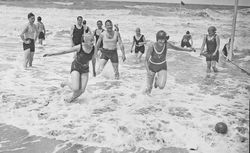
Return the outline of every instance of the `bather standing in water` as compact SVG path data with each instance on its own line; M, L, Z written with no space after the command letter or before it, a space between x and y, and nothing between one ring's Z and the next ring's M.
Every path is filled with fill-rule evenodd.
M216 68L216 64L219 60L219 55L220 39L218 35L216 33L216 28L214 26L210 26L208 29L208 34L205 35L203 41L201 48L201 52L200 54L205 56L206 57L207 67L207 73L210 73L211 71L211 66L214 72L218 72L218 69ZM206 47L206 51L204 51L205 45Z
M167 78L167 63L166 59L167 51L168 48L180 51L186 51L190 52L195 50L191 48L184 48L178 47L169 42L168 43L169 36L167 36L166 32L162 30L161 30L157 32L156 37L156 42L150 45L147 51L145 61L145 65L147 72L147 86L144 92L147 94L150 94L152 90L153 83L154 81L154 87L156 88L163 89L165 86Z

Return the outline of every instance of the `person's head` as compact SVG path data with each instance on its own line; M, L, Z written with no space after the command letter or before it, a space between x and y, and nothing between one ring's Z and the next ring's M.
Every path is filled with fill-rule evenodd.
M101 29L103 24L101 20L98 20L97 22L97 26L100 30Z
M37 22L38 20L40 22L42 19L39 15L37 18Z
M107 30L108 31L112 31L113 29L113 25L111 20L106 20L105 23L105 27Z
M77 19L77 23L78 25L82 25L83 20L82 16L78 16Z
M166 42L169 38L169 37L165 31L161 30L157 32L156 35L156 39L157 43L161 44L159 45L164 45L165 42L166 44Z
M34 23L35 19L35 15L33 13L29 13L28 15L28 19L30 23Z
M83 39L85 43L93 43L94 39L94 36L90 33L86 33L82 36L83 38L81 39Z
M208 29L208 34L211 36L215 34L216 34L216 29L217 31L216 27L212 26L211 25Z
M83 25L86 25L87 21L86 23L86 20L83 20L82 24L83 22Z
M186 34L190 34L190 32L188 31L186 31Z
M139 36L141 31L140 28L136 28L135 33L136 31L137 36L138 34Z

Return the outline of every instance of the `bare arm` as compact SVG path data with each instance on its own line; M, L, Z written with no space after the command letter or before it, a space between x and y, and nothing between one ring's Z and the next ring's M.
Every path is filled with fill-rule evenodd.
M125 55L124 47L119 31L117 36L118 38L118 42L123 55Z
M71 46L74 46L73 37L74 26L72 26L70 31L71 41Z
M131 53L134 52L132 51L135 44L134 38L133 36L133 40L131 48Z
M168 45L165 47L172 49L180 51L186 51L190 52L194 50L189 48L184 48L176 46L169 42L168 41L166 45Z
M103 34L100 34L99 38L95 46L95 49L94 56L97 57L97 53L99 49L101 43L103 39Z
M44 54L43 57L50 56L54 56L59 55L66 54L79 51L80 49L80 44L75 46L74 46L70 48L66 49L63 50L55 53Z
M153 45L150 45L148 48L148 49L146 53L145 62L145 66L148 73L149 71L149 66L148 68L149 59L153 51Z
M34 24L35 32L35 41L34 39L35 43L38 37L38 33L39 35L38 30L38 29L37 25Z
M24 29L20 35L21 38L23 42L25 42L24 33L26 33L28 29L28 25L26 25Z
M44 24L43 24L44 36L46 35L46 30Z
M191 47L193 47L193 42L192 35L190 39L191 43Z
M217 43L216 49L214 53L215 54L219 51L220 45L220 39L218 35L216 35L216 45Z
M204 52L204 48L206 43L206 34L203 39L203 42L201 48L201 53Z

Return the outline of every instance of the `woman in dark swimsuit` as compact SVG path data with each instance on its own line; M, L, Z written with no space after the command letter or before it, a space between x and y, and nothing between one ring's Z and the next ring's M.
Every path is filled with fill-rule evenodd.
M167 41L169 37L170 36L167 36L166 32L162 30L161 30L157 32L156 37L156 42L150 45L147 51L145 60L145 64L147 72L147 86L144 92L147 94L150 94L151 92L154 80L155 80L154 86L155 88L160 87L158 88L163 89L165 86L167 78L167 60L166 62L167 49L170 48L175 50L184 51L190 51L188 52L194 51L194 49L188 48L184 48L178 47L174 45Z
M71 97L68 99L65 100L68 102L72 102L84 92L86 88L89 76L88 71L89 73L89 61L91 60L95 60L94 53L94 47L93 42L94 40L92 35L90 34L85 34L84 38L85 42L68 49L55 53L45 54L44 57L48 56L52 56L66 54L68 53L77 52L76 57L72 63L71 68L71 81L66 81L61 84L62 87L67 86L72 89L73 93L72 97ZM93 64L93 73L95 73L95 69Z
M219 36L216 33L216 28L214 26L210 26L208 29L208 35L205 35L203 41L201 48L201 52L200 54L205 56L206 57L207 67L207 73L210 73L211 71L211 67L213 68L214 72L218 72L218 69L216 67L216 62L218 62L219 58L219 54L220 40ZM205 44L207 49L205 52L204 50Z
M133 52L132 50L135 45L135 52L137 60L137 62L140 62L141 60L141 58L145 51L145 47L146 41L144 35L141 34L141 32L140 28L136 28L136 34L137 35L133 36L133 42L131 48L131 53Z

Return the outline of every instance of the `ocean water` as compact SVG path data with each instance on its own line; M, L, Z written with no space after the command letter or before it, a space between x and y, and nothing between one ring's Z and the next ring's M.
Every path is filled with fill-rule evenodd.
M186 5L180 13L178 4L133 3L123 2L81 1L66 1L0 1L0 76L0 123L12 125L27 130L30 135L42 136L53 139L62 140L66 143L78 144L86 146L110 148L117 151L130 150L141 148L148 150L158 150L162 148L174 147L190 149L194 149L198 152L203 153L219 152L224 153L240 153L249 152L249 116L250 80L248 76L233 65L221 59L218 65L220 73L207 75L205 59L199 56L199 50L203 37L207 32L208 26L213 25L217 27L217 32L221 39L221 49L230 37L233 12L232 7L222 6ZM120 61L120 80L114 80L112 67L109 62L100 76L93 78L91 72L86 92L74 103L65 103L64 98L70 96L71 92L67 87L61 88L59 83L68 78L73 55L69 54L55 57L42 58L43 54L59 51L64 48L70 47L70 38L69 34L71 26L75 24L77 15L82 15L92 31L96 28L96 21L110 19L115 23L119 24L120 31L125 47L127 59L124 63ZM174 44L179 45L183 34L189 29L193 37L196 53L188 53L168 50L168 80L164 90L154 89L151 96L146 96L142 94L146 81L146 71L143 63L135 63L134 55L129 52L136 27L140 27L149 44L155 40L155 33L163 28L170 35L170 39ZM34 67L24 71L22 67L23 53L21 40L19 36L23 27L27 21L27 15L31 11L37 16L41 16L47 30L47 36L43 47L37 45L34 61ZM238 14L235 44L235 55L234 62L245 70L250 71L250 30L249 26L250 8L240 7ZM222 121L228 125L228 133L223 135L216 133L214 129L215 124ZM6 141L0 139L0 152L6 152ZM21 152L22 148L12 148L7 151Z

